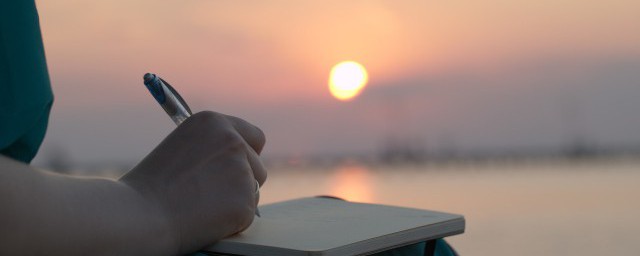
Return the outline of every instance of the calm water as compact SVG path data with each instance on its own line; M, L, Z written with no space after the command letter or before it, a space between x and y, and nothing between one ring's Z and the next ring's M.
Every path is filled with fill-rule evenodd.
M466 233L447 239L462 255L598 255L635 254L640 253L640 217L640 159L571 162L561 161L541 163L515 164L490 164L472 165L456 164L432 166L372 167L349 165L328 169L313 168L271 170L269 179L261 194L261 204L306 196L323 195L334 195L353 201L378 203L435 210L463 214L467 221Z

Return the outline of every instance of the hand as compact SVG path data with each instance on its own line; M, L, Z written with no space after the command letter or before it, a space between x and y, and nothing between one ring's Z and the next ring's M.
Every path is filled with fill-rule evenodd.
M176 236L179 250L175 253L183 254L197 250L222 238L246 229L252 222L258 201L256 197L256 180L262 185L266 179L266 171L259 157L266 139L260 129L239 118L212 112L201 112L192 116L180 125L136 167L119 180L133 188L166 213L169 227Z

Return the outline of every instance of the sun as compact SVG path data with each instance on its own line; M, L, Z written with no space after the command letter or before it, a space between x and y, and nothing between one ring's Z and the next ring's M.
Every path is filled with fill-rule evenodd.
M331 94L338 100L347 101L352 99L360 93L368 81L368 75L366 69L359 63L352 61L344 61L335 65L331 70L329 80L329 89Z

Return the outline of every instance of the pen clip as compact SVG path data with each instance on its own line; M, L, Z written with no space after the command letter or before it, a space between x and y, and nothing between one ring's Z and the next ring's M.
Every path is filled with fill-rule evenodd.
M186 102L176 90L166 81L159 77L156 77L159 79L164 83L169 90L176 98L182 105L187 111L190 114L188 115L192 115L192 112L190 108Z

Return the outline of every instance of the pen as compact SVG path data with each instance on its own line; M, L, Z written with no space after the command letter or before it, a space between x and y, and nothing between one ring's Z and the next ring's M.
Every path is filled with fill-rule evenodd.
M170 117L176 125L180 125L185 120L192 115L192 113L188 105L176 90L167 82L155 74L147 73L144 76L144 84L156 100ZM259 199L259 184L256 179L256 194ZM260 218L260 214L256 206L256 215Z
M154 74L148 73L144 75L144 84L151 93L152 95L165 111L176 124L179 125L190 116L191 116L192 112L184 100L174 88L170 84Z

